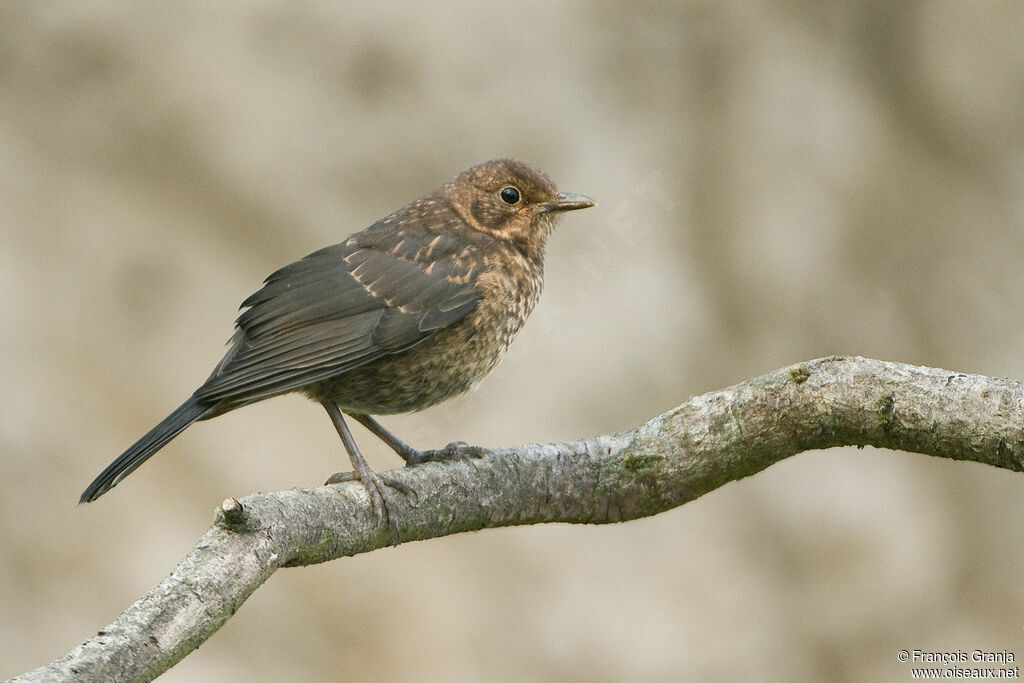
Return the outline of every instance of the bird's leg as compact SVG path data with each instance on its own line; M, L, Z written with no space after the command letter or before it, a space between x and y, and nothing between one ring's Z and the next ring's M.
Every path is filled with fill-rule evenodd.
M371 468L361 453L337 405L329 401L323 401L322 404L330 416L347 451L355 471L335 474L328 478L326 485L359 479L367 489L370 500L379 520L393 525L388 507L389 495L386 490L386 486L397 488L406 493L412 492L409 487L391 478L380 475Z
M354 413L347 413L363 425L372 433L382 440L406 461L406 465L411 466L424 462L459 459L470 457L480 458L490 452L486 448L479 446L471 446L463 442L453 442L440 449L420 451L408 445L384 427L375 419L369 415Z

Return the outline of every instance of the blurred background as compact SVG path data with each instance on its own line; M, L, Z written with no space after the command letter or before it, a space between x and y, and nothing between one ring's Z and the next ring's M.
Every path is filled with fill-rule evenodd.
M1013 2L483 2L461 7L409 2L377 5L327 2L122 3L65 1L0 5L0 549L0 679L40 666L93 634L164 577L211 523L213 509L224 497L316 484L349 462L322 409L297 396L275 399L191 428L99 503L76 508L79 493L103 467L191 393L219 360L239 303L275 268L343 238L479 161L507 155L536 162L566 190L592 195L600 207L564 217L549 246L545 297L501 366L475 392L419 414L384 419L387 426L421 449L458 439L493 446L580 438L632 427L696 395L796 362L830 354L856 354L975 373L1024 378L1024 5ZM624 679L907 680L898 650L1009 650L1024 658L1024 477L984 466L878 450L839 449L803 454L658 517L612 526L537 526L464 534L276 574L221 630L161 680L620 680ZM355 434L376 469L398 466L394 454L360 428Z

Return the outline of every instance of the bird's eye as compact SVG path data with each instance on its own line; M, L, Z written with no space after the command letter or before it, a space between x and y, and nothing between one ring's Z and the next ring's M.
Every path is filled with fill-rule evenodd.
M500 198L506 203L510 205L516 204L520 199L520 193L518 189L512 186L506 186L500 192Z

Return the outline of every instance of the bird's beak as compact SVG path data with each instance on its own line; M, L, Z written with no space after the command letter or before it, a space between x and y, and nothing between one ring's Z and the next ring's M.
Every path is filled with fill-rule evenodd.
M581 194L567 193L561 193L553 200L543 204L547 212L560 212L581 209L596 206L596 202L591 198Z

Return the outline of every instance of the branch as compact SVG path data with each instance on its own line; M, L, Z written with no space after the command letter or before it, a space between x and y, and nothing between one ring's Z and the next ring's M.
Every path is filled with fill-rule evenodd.
M402 541L420 540L477 529L546 522L609 523L644 517L677 507L725 484L756 473L781 460L802 451L848 445L881 447L982 463L1016 471L1024 470L1024 383L855 357L832 357L794 365L720 391L699 396L635 429L576 442L524 446L496 451L480 459L421 465L388 473L417 492L416 496L395 495L390 509ZM230 498L217 511L214 525L164 581L122 613L116 621L66 655L14 681L70 680L151 680L174 665L222 626L249 595L280 567L310 565L399 543L395 529L378 525L363 486L352 482L339 485L250 495L237 502Z

